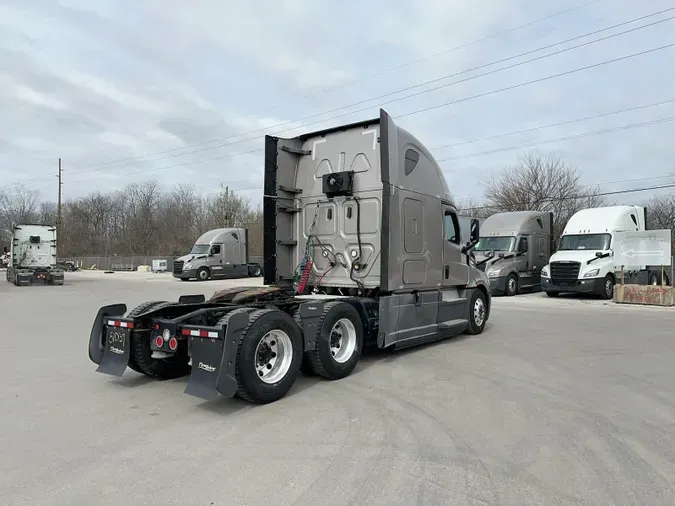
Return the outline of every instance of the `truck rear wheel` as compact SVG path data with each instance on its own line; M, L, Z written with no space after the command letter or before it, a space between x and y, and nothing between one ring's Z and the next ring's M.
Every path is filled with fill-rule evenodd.
M278 309L261 309L249 313L249 325L243 330L237 353L236 381L238 385L237 396L247 401L258 404L273 402L285 396L293 385L298 375L302 360L303 343L301 331L291 316Z
M262 268L258 265L254 265L249 267L249 276L252 277L257 277L261 276L262 272Z
M190 373L189 358L187 352L187 346L179 347L174 355L165 359L156 359L152 358L152 351L150 347L150 331L143 331L141 332L133 332L131 340L131 347L128 367L137 372L156 379L172 379L184 376ZM134 318L142 314L152 310L166 303L166 301L149 301L141 304L127 313L126 318Z
M351 374L359 361L363 346L363 325L358 311L351 305L347 303L337 301L328 303L324 307L324 311L318 325L319 331L315 350L308 352L309 363L314 371L319 375L327 379L334 380L341 379Z

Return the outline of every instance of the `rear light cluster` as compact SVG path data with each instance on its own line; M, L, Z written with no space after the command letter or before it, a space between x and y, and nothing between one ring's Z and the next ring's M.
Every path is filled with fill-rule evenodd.
M164 344L168 342L168 346L171 351L176 351L178 344L176 337L173 337L168 329L165 329L162 333L157 335L155 339L155 343L158 348L163 348ZM155 324L154 328L155 332L159 330L159 325Z

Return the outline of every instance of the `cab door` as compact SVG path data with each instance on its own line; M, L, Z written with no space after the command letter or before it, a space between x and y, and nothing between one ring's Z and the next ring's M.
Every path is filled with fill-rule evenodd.
M443 205L443 229L442 282L442 287L461 286L466 286L469 282L469 267L466 261L466 257L461 251L461 233L459 221L457 214L452 207Z

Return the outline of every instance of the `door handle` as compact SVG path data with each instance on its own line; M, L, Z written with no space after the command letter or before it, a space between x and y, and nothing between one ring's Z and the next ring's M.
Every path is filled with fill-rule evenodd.
M444 271L445 279L448 279L449 277L449 265L445 265Z

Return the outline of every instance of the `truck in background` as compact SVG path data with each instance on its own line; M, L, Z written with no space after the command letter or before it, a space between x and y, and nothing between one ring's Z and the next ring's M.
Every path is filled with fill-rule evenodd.
M583 293L596 294L606 299L613 298L616 275L613 259L614 233L621 231L647 231L646 223L647 211L644 206L619 205L580 210L571 217L565 227L556 252L550 259L542 274L543 290L552 298L562 293ZM661 269L643 265L624 266L626 281L639 284L661 284Z
M9 264L6 271L6 278L8 282L12 282L15 286L28 285L40 281L45 284L64 285L64 272L57 264L57 232L54 226L42 224L19 224L12 227L12 240L9 253Z
M476 266L487 274L493 294L513 296L524 290L540 290L542 285L541 274L543 267L547 265L554 246L553 233L553 212L515 211L494 214L486 219L481 228L480 241L474 247Z
M429 150L409 132L399 127L383 109L378 118L288 138L265 136L264 170L264 287L237 287L217 292L207 302L203 295L184 295L176 302L148 301L128 312L125 303L103 306L95 317L89 339L89 356L99 372L121 376L127 367L153 378L167 379L190 374L185 393L209 400L220 394L257 403L272 402L286 395L301 371L335 381L353 373L365 345L397 350L465 333L482 334L490 314L491 300L487 276L471 264L468 252L481 236L477 219L470 224L470 244L461 245L458 215L443 173Z
M173 276L183 281L194 279L201 281L212 279L251 277L258 277L262 275L262 266L257 263L250 263L248 253L248 229L242 228L221 228L208 231L199 237L193 246L189 254L176 259L173 264Z

